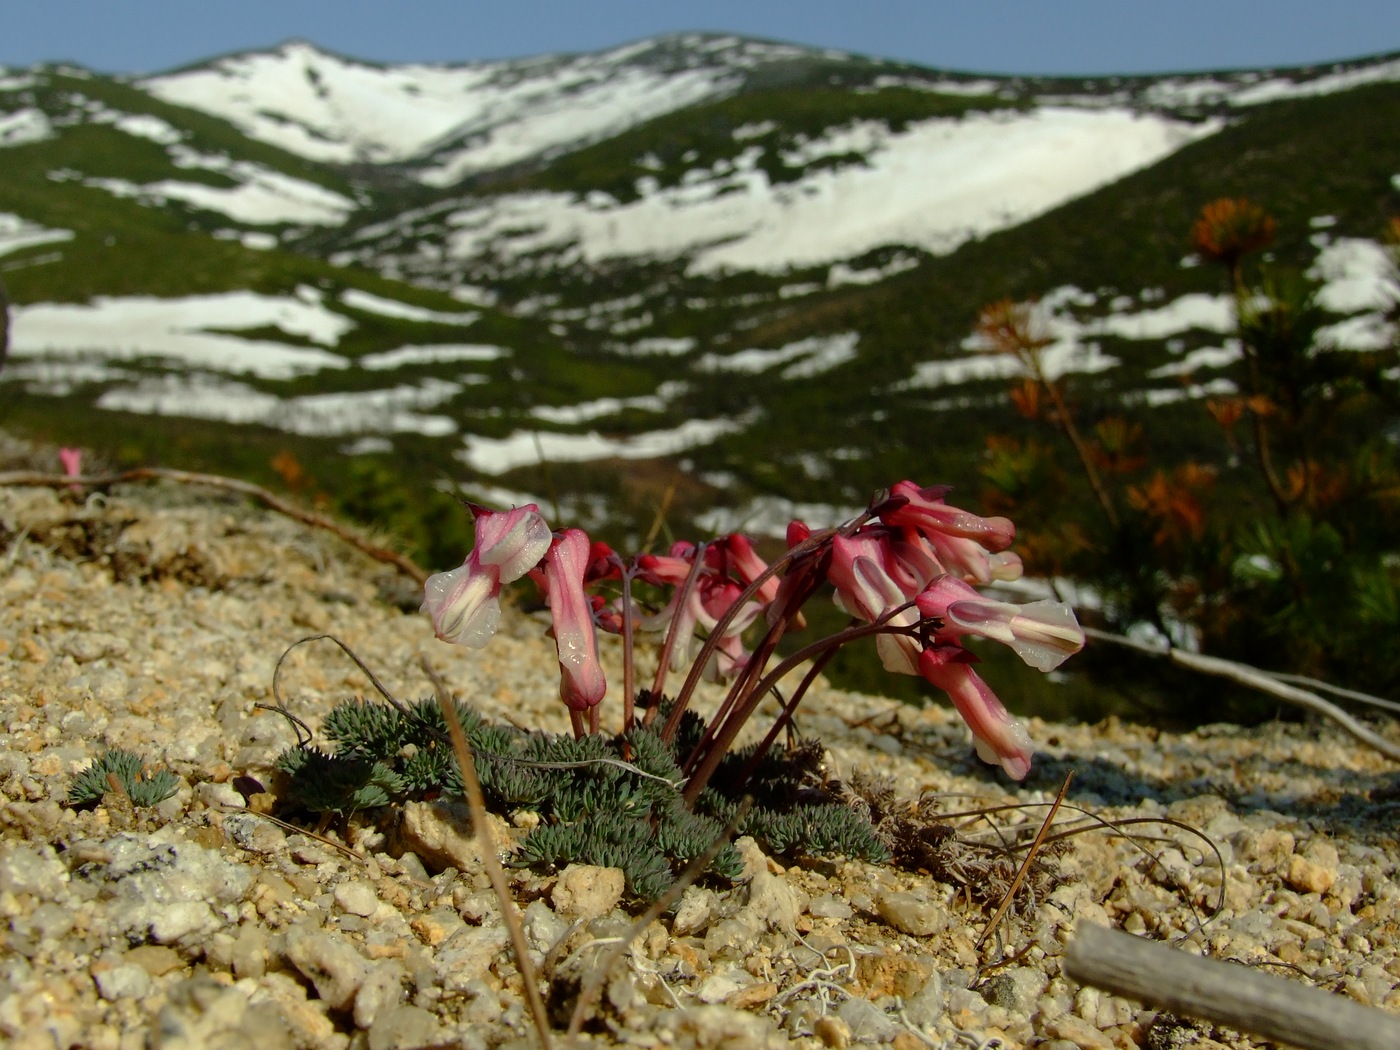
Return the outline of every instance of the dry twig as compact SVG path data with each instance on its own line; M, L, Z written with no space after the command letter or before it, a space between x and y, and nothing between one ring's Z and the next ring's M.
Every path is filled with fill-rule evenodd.
M420 658L421 665L431 681L445 721L448 727L482 856L483 864L499 902L505 922L508 928L530 1011L543 1050L552 1050L548 1017L529 957L523 929L492 839L483 792L475 770L470 748L456 711L455 705L445 682L424 654Z
M149 467L102 475L72 476L21 471L0 473L0 486L24 486L58 488L78 487L104 489L114 485L154 480L166 480L183 484L198 485L239 493L251 497L270 509L304 524L330 532L375 560L392 565L421 585L429 575L408 557L378 545L331 517L304 509L258 485L225 476L163 468Z

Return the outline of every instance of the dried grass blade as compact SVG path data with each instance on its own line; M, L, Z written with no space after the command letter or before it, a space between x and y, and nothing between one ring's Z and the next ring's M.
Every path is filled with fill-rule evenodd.
M446 684L424 655L420 655L421 664L431 681L451 738L483 860L483 865L499 902L511 939L514 953L537 1034L544 1050L552 1050L548 1018L529 956L522 926L511 897L503 869L496 854L496 847L491 838L484 797L471 755L471 751Z

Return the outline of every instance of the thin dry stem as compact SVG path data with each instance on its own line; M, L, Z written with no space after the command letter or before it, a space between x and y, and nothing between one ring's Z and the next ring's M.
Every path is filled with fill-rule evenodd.
M456 707L444 680L432 665L425 654L420 654L420 663L433 685L437 699L450 734L485 869L501 908L511 939L514 953L535 1027L543 1050L552 1050L547 1011L540 995L534 968L530 961L522 925L514 905L503 869L496 854L496 846L491 837L485 800L472 758L470 747L457 715Z
M1066 796L1073 777L1072 769L1066 775L1061 787L1023 861L997 909L976 944L979 950L995 930L1014 902L1015 896L1030 870L1058 811Z

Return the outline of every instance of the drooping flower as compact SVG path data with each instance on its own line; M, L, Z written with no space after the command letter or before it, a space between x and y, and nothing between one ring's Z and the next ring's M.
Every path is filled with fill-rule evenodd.
M552 533L534 503L504 513L477 507L471 508L476 517L476 534L473 548L462 567L430 576L426 581L423 609L430 613L438 639L475 648L482 648L496 631L500 616L499 596L502 585L521 578L543 558L551 545Z
M1044 673L1052 670L1083 647L1085 637L1071 609L1062 602L1046 599L1022 605L989 599L955 576L943 576L936 580L917 597L917 606L922 616L938 618L944 624L937 632L937 638L949 640L968 635L987 637L1010 647L1030 666Z
M674 588L667 607L639 624L647 632L674 630L678 643L672 648L669 667L674 671L682 669L695 655L697 630L711 635L725 617L734 612L715 641L714 654L703 672L711 680L730 680L744 667L750 654L742 642L742 635L777 597L779 583L772 577L760 585L752 598L736 608L740 595L768 569L745 536L730 533L705 545L693 585L687 594L685 585L693 570L699 547L682 541L673 545L668 555L644 555L638 558L639 578L657 586Z
M912 527L927 537L937 535L972 540L991 554L1008 548L1016 535L1014 525L1004 517L985 518L946 504L942 498L948 490L944 487L920 488L913 482L905 480L892 487L891 495L907 500L902 506L882 512L881 518L886 524Z
M557 535L543 559L553 629L561 672L560 695L566 706L575 711L584 711L599 704L606 691L606 681L599 658L591 598L584 592L585 579L591 563L589 538L581 529L570 528Z
M1022 780L1030 771L1033 749L1031 740L1024 726L1010 715L990 688L972 669L973 656L957 645L935 645L923 650L918 659L919 670L925 679L948 694L955 707L972 732L977 753L985 761L1000 765L1013 779Z
M850 537L838 536L833 539L828 579L835 588L835 599L839 607L854 617L872 622L913 598L917 589L902 586L886 568L888 536L869 533ZM918 646L915 640L904 634L881 634L876 638L877 650L886 669L896 673L915 674ZM889 617L886 622L892 627L910 627L919 621L918 610L912 606Z

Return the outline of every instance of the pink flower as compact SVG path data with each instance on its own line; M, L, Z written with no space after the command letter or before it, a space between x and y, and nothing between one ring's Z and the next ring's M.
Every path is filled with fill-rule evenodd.
M930 682L948 694L959 713L972 731L977 752L984 761L1001 765L1008 775L1017 780L1024 779L1030 770L1033 748L1029 735L1020 722L1012 718L992 691L971 667L972 655L955 645L939 645L923 650L918 659L919 672Z
M641 628L649 632L666 632L673 624L678 642L671 651L669 670L679 671L695 656L697 630L712 634L746 588L767 568L746 537L733 533L707 544L697 577L685 603L680 598L693 567L698 547L681 541L673 545L669 555L643 555L637 559L641 579L658 586L675 588L664 610L641 621ZM749 654L741 637L777 595L779 582L772 578L760 586L753 599L738 608L715 643L714 655L704 670L709 680L729 680L745 667Z
M836 592L835 598L839 608L855 617L872 623L889 610L910 600L918 593L911 575L903 588L886 567L892 556L888 548L889 537L870 533L850 537L836 536L831 543L831 560L827 575ZM886 669L896 673L917 674L918 643L907 635L881 634L876 639L877 648ZM919 612L912 606L887 620L891 626L907 627L919 622Z
M561 672L560 697L571 710L583 711L598 705L606 691L606 682L599 658L592 613L592 602L582 589L591 563L589 538L581 529L572 528L564 531L555 539L544 558L548 597Z
M445 641L474 648L482 648L496 631L500 616L499 596L502 585L517 580L535 566L549 549L552 537L549 527L533 503L506 513L475 507L476 532L473 550L460 568L430 576L426 582L423 609L430 613L437 637Z
M989 638L1011 647L1025 663L1043 673L1052 670L1083 647L1085 638L1072 610L1065 604L1047 599L1021 605L988 599L963 581L952 576L943 576L936 580L917 597L917 606L922 616L939 618L944 625L937 633L942 640L973 634Z
M984 518L945 504L942 497L948 491L945 487L921 488L911 481L902 481L891 488L892 496L905 498L908 502L896 509L883 512L880 517L886 524L911 527L928 537L938 535L974 541L991 554L1005 550L1014 539L1015 529L1010 520L1003 517Z
M71 477L81 476L82 471L81 467L82 453L81 448L59 447L58 455L62 469L65 475Z

